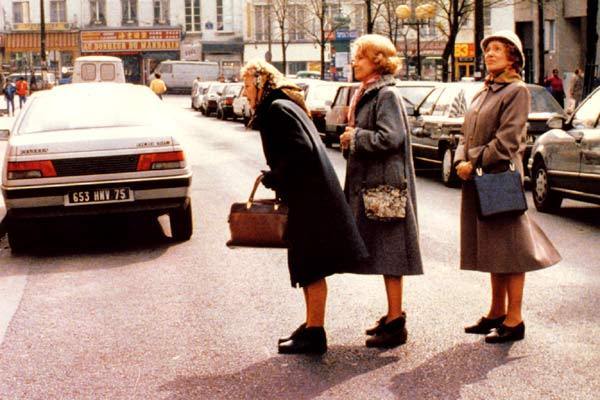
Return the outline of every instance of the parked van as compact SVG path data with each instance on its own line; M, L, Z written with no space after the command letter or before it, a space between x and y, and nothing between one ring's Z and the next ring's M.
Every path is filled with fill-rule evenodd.
M125 77L122 59L117 57L107 56L83 56L75 59L74 63L72 81L73 83L92 82L108 82L125 83Z
M217 62L197 61L175 61L167 60L160 63L156 68L154 72L159 72L169 91L191 92L192 84L196 77L200 77L202 81L216 81L219 76L219 66Z

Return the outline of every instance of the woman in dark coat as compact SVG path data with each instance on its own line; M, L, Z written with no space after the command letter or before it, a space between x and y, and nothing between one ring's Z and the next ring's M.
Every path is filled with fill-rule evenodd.
M488 73L484 90L474 98L473 102L465 117L463 128L463 136L456 151L455 161L458 176L463 180L461 211L461 269L487 272L491 274L492 299L489 312L474 325L464 328L467 333L486 334L485 342L498 343L523 339L525 330L521 312L525 273L550 266L560 261L560 256L543 232L528 215L498 217L490 220L478 218L476 193L472 178L474 167L480 157L483 170L492 172L506 170L510 162L522 173L522 159L525 148L526 128L530 105L530 94L520 75L524 62L520 39L512 31L501 31L484 39L481 44L485 57L485 62Z
M370 253L370 258L355 269L354 273L383 275L388 303L388 311L367 334L373 336L366 341L367 347L395 347L407 341L406 316L402 308L403 276L423 274L422 261L419 247L416 202L415 177L410 144L409 126L401 97L396 91L393 75L400 65L394 45L385 37L378 35L364 35L355 42L353 65L354 75L361 85L351 103L349 114L349 126L340 138L340 142L348 157L345 191L360 232ZM406 186L408 192L404 218L393 221L380 221L367 217L362 196L362 191L380 185L388 185L398 188Z
M305 322L288 338L281 339L277 350L281 353L324 353L327 347L324 326L325 305L327 292L325 277L335 273L347 271L357 261L367 257L368 253L355 224L338 179L319 136L310 118L299 88L284 78L273 66L263 61L254 61L246 64L241 73L244 83L244 91L254 111L252 126L260 130L264 153L270 171L266 172L262 182L265 186L273 189L288 206L288 262L292 286L301 286L304 291L307 313Z

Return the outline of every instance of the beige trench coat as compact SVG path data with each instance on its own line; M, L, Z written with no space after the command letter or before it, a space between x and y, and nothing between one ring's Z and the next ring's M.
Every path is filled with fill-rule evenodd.
M555 264L561 260L559 253L537 224L526 213L520 216L502 217L490 220L482 220L478 218L475 189L472 181L468 181L463 184L461 208L461 269L495 273L518 273L541 269ZM511 161L523 175L522 160L526 144L526 127L530 106L530 94L524 82L518 81L510 83L494 83L482 91L474 100L466 115L462 131L463 135L456 151L455 162L468 161L475 165L479 156L483 151L482 164L484 170L491 171L506 169L506 161Z

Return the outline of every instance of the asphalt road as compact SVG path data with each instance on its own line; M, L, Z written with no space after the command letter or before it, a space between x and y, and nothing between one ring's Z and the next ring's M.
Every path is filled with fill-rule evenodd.
M285 250L229 249L224 245L228 237L227 215L230 203L246 199L258 171L265 168L258 133L244 128L240 123L217 121L190 110L187 96L166 97L174 133L179 133L194 171L193 189L194 235L188 243L172 244L165 220L107 219L55 225L45 241L27 255L13 256L4 237L0 243L0 399L564 399L596 399L600 388L600 319L598 311L600 296L600 207L569 201L557 216L529 211L558 247L564 259L558 266L527 275L524 312L528 332L525 341L507 345L487 345L481 337L463 334L463 326L474 322L485 312L489 299L489 275L458 270L460 190L445 188L432 173L420 173L418 180L418 202L425 275L406 279L405 298L409 343L389 352L364 348L364 331L386 310L382 277L339 275L328 278L329 294L326 326L330 348L324 357L280 356L276 350L276 339L291 332L303 319L302 291L290 288ZM345 163L337 150L328 150L341 179Z

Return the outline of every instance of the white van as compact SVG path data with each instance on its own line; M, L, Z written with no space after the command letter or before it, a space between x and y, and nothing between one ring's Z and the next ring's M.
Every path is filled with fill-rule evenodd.
M217 62L199 61L174 61L168 60L160 63L156 68L154 72L159 72L169 91L184 91L190 93L193 81L198 77L203 81L216 81L219 76L219 66Z
M73 83L92 82L108 82L125 83L125 77L122 59L117 57L107 56L83 56L75 59L74 63L72 81Z

